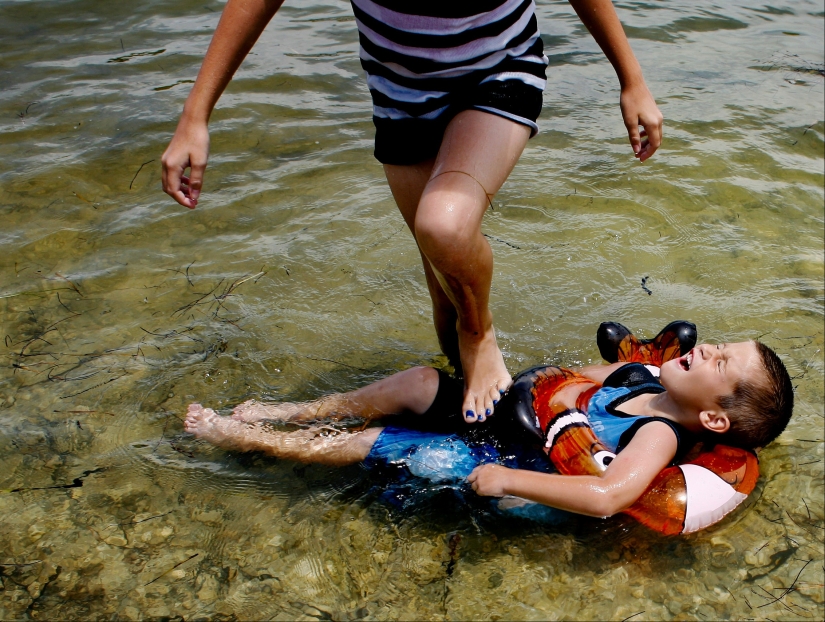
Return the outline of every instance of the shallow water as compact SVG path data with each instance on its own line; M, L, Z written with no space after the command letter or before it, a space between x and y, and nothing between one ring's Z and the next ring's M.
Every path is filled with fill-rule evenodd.
M245 399L299 400L353 388L414 364L446 365L434 337L420 261L371 152L370 104L357 56L357 32L345 2L292 3L276 16L218 105L211 124L212 152L203 199L194 212L179 207L160 191L159 161L219 16L221 2L145 2L132 6L89 0L0 1L0 314L5 341L0 369L0 618L137 617L323 619L823 619L823 594L823 6L817 1L619 3L619 10L666 120L666 142L654 159L641 166L628 154L613 72L565 2L540 2L539 17L551 63L540 134L532 141L483 224L497 259L491 302L506 362L512 371L546 361L569 366L599 359L593 336L600 321L614 318L648 337L673 318L696 321L703 341L761 338L781 354L797 383L797 412L788 430L761 454L762 479L748 503L715 527L691 536L665 539L627 520L581 520L554 526L489 516L439 493L405 512L380 501L373 477L358 468L309 467L214 449L182 433L181 414L193 399L223 411Z

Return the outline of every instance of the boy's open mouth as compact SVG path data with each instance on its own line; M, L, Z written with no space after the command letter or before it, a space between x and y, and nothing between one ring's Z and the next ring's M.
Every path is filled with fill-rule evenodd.
M693 360L693 349L680 359L680 363L683 369L687 372L690 368Z

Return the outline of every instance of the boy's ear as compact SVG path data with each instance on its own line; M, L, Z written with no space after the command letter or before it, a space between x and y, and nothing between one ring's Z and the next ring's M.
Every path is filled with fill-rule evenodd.
M728 417L724 411L718 410L720 411L702 411L699 416L702 426L709 431L717 433L724 433L728 431L730 427L730 422Z

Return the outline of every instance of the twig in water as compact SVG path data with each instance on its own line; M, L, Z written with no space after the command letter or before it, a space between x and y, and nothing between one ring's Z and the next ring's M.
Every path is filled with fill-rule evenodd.
M129 374L122 374L122 375L110 379L92 387L90 387L77 393L65 396L62 396L58 399L67 399L87 392L100 387L117 380Z
M144 587L149 585L153 583L170 572L175 569L199 555L199 553L195 553L188 558L176 564L160 575L148 583L144 584Z
M33 105L40 103L41 102L36 101L35 102L31 102L26 106L25 110L17 115L21 120L21 123L23 120L27 115L29 108Z
M61 306L71 313L75 314L72 310L67 307L65 303L60 299L60 295L59 292L56 292L57 299Z
M502 243L515 249L521 250L521 247L517 245L502 239L484 233L483 236L489 239Z
M110 524L110 526L119 526L135 524L139 524L151 520L162 517L174 512L174 510L169 511L162 514L153 516L137 521L132 520L124 522Z
M173 317L178 314L182 314L194 307L201 304L204 299L213 294L224 281L226 279L222 278L214 288L208 292L204 294L196 294L201 297L194 301L187 304L179 308L172 313Z
M144 166L155 161L156 160L152 159L140 165L139 169L138 169L130 183L129 188L131 191L133 183Z
M48 326L38 335L28 340L21 349L18 355L23 356L25 349L38 340L50 345L53 345L42 337L53 331L55 326L69 319L80 316L80 313L76 313L72 315L57 321Z
M779 604L790 612L795 613L785 602L779 601ZM767 599L773 599L773 595L768 592L760 586L756 586L761 590L767 594ZM766 598L766 597L752 589L751 588L752 593L757 596L761 598ZM766 604L772 604L771 602ZM758 607L758 608L762 607L763 605Z
M647 289L646 284L647 282L650 277L646 276L641 279L641 287L648 295L652 295L652 291L648 288Z
M796 576L792 583L790 587L786 588L778 588L783 589L782 593L772 601L764 604L758 607L761 608L767 606L779 601L792 591L795 590L796 583L804 570L813 560L807 560Z
M69 283L76 293L82 297L84 297L83 296L77 285L71 281L71 280L64 276L58 273L55 273L55 276L59 277L59 278L64 280L68 283Z
M175 273L183 274L187 280L190 286L194 286L189 275L190 268L194 265L195 261L193 261L187 266L185 272L177 269L167 269L170 271L177 272Z
M167 415L164 426L161 436L152 453L154 454L164 438L165 432L167 428L169 420L169 415Z
M94 469L85 471L78 477L74 478L72 482L68 484L40 487L23 488L9 489L1 491L0 492L7 493L28 492L38 490L63 489L82 487L84 479L92 474L106 470L104 467Z
M624 622L644 613L645 613L644 609L643 611L638 612L627 617L622 620L621 622Z

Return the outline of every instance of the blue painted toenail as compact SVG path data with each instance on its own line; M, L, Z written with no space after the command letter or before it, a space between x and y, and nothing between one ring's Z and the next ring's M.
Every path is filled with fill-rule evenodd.
M492 412L491 409L486 409L486 413L485 414L489 416L491 413Z
M499 390L500 395L503 395L507 392L504 390Z
M475 418L476 416L473 410L467 410L465 416L467 418Z
M494 406L498 404L498 400L493 400L493 404Z

